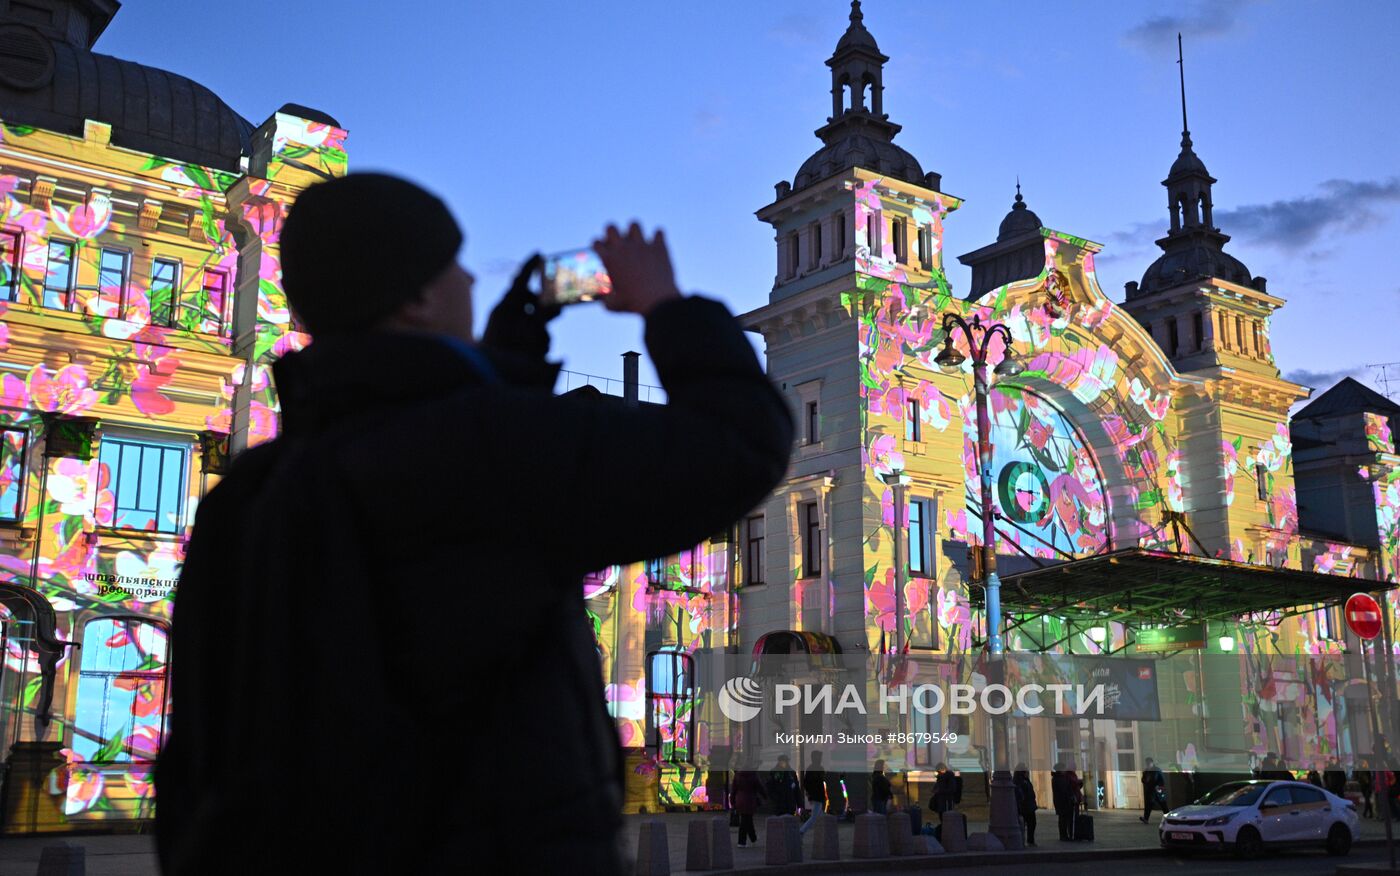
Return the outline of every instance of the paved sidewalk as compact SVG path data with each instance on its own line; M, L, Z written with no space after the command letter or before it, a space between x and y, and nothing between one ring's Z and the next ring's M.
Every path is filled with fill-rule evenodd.
M1023 853L977 853L864 861L858 865L861 870L904 870L1083 859L1100 859L1158 854L1156 825L1161 816L1156 813L1151 827L1141 824L1133 811L1113 810L1095 812L1096 841L1092 843L1059 843L1053 810L1040 811L1036 847ZM0 838L0 876L34 876L43 847L62 841L85 847L87 876L159 876L151 835L104 835L94 836ZM764 867L763 816L758 817L759 845L735 850L735 876L744 871L759 873L829 872L855 866L851 860L853 825L840 824L842 856L841 862L811 862L811 837L804 838L804 864L793 867ZM695 818L713 818L719 813L625 816L623 841L629 859L635 855L641 822L655 818L666 825L673 874L684 873L688 823ZM1362 821L1363 843L1384 842L1384 824L1376 821ZM985 830L985 823L971 822L969 831ZM1396 836L1400 840L1400 825L1396 825Z

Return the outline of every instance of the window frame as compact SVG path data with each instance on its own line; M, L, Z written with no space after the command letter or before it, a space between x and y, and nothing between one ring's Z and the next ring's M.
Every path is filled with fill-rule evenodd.
M822 574L822 534L821 503L817 501L810 501L799 504L801 516L802 573L802 578L819 578Z
M164 637L164 654L159 670L123 669L118 670L85 668L79 663L75 699L74 726L80 719L79 701L82 696L83 680L103 680L102 714L107 714L113 688L119 679L148 680L159 683L161 690L161 701L157 712L159 716L157 746L161 747L169 734L170 702L170 629L168 624L139 615L121 614L90 617L82 625L82 644L89 645L89 627L102 622L133 626L139 624L152 627ZM154 763L154 759L138 757L127 742L120 750L119 756L109 761L80 761L80 763L112 768L121 765ZM129 723L120 726L134 730L137 725L137 715L130 710L124 717ZM95 653L95 648L82 650L83 654Z
M743 582L745 586L755 586L767 583L763 580L764 566L764 547L766 539L766 514L759 514L746 517L744 525L744 570ZM761 531L756 537L754 534L754 525L756 521Z
M77 245L75 241L71 241L61 238L51 237L46 242L46 254L44 280L41 289L40 306L53 310L71 311L76 278ZM52 272L49 266L54 262L53 253L55 246L67 247L67 279L66 288L62 290L63 300L62 306L53 306L48 303L48 297L51 290L49 279Z
M925 497L909 497L908 526L906 532L906 564L910 577L927 578L934 577L932 544L933 530L930 525L934 510L933 500ZM915 568L914 536L917 516L917 531L919 538L919 568Z
M17 303L22 281L22 274L24 235L23 229L0 228L0 270L6 270L9 274L9 281L0 285L0 299L7 303ZM9 258L5 258L6 238L10 247Z
M21 444L18 454L18 473L15 481L17 492L15 499L16 508L13 518L0 512L0 525L19 526L25 517L26 483L28 470L31 434L29 428L6 425L0 428L0 462L3 462L3 450L6 445L4 436L8 433L16 433L22 435Z
M913 397L908 397L905 402L904 421L904 437L907 442L921 442L921 418L922 406L919 400Z
M806 445L811 446L821 443L820 428L820 403L816 400L809 400L805 402L806 412Z
M121 314L125 312L132 268L133 254L129 249L109 246L104 246L99 249L97 268L98 272L96 298L99 302L103 300L104 288L104 276L108 270L105 263L109 255L119 257L121 261L121 275L117 284L116 313Z
M658 761L669 764L694 764L696 751L696 710L695 706L696 688L695 661L691 655L670 646L646 653L645 673L646 730L656 753ZM687 703L689 707L682 725L686 728L686 758L676 758L675 728L678 724L674 716L680 703ZM657 657L667 657L672 667L670 692L660 692L655 683L654 664ZM672 742L664 745L661 736L661 725L657 718L657 704L660 700L672 703L669 725L672 729ZM678 678L688 682L684 693L676 693ZM676 666L687 667L678 671Z
M98 465L106 464L103 458L106 447L111 443L144 448L155 447L163 451L174 450L181 453L180 479L176 493L178 505L174 512L177 523L175 530L160 529L162 511L159 497L163 480L157 480L156 508L152 513L156 526L150 529L118 524L120 472L122 455L118 454L116 467L109 466L110 479L108 487L113 496L112 522L100 528L116 532L141 533L148 536L181 536L188 528L189 492L192 474L193 445L171 438L162 438L118 432L104 434L97 450ZM143 458L138 464L138 503L140 489L140 472L144 462ZM145 513L145 509L134 508L129 510Z
M163 256L156 256L152 258L147 294L150 313L151 325L169 328L176 328L176 315L178 311L180 287L183 271L183 263L182 259ZM171 284L167 315L164 322L158 323L155 318L154 296L158 266L168 265L174 268L174 278Z
M211 335L215 337L225 337L228 321L227 315L231 286L231 279L230 272L224 269L205 266L201 270L201 282L200 291L208 297L209 284L209 277L217 277L221 279L220 293L221 297L218 309L218 323L215 331L211 332L200 329L190 330L195 334Z

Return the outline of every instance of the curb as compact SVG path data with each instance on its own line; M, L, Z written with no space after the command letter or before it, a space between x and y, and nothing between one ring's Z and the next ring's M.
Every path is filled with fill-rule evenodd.
M1159 846L1105 849L1092 849L1057 851L946 853L945 854L872 859L844 858L838 861L817 861L761 867L739 868L722 872L735 876L763 876L767 874L830 873L849 871L854 865L866 870L889 872L934 870L1020 864L1071 863L1166 856L1168 852ZM1385 839L1363 839L1355 842L1352 848L1377 848L1385 846Z

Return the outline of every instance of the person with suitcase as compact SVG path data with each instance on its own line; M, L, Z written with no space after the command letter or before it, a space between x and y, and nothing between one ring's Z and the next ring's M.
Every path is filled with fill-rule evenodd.
M1052 804L1057 816L1059 837L1060 841L1072 841L1075 815L1077 807L1072 786L1062 763L1056 761L1051 776Z

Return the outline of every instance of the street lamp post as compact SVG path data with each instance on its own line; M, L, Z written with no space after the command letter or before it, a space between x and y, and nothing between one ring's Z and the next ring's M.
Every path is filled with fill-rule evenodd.
M903 471L897 470L882 476L882 480L891 488L893 494L894 522L893 530L894 566L896 574L894 616L894 655L891 665L898 666L904 655L905 634L904 623L904 589L906 585L908 564L906 542L901 533L907 522L904 509L905 491L911 480ZM900 732L904 729L903 716L898 716L897 722Z
M1001 629L1000 581L996 570L995 521L993 501L991 428L988 397L990 386L987 372L990 343L994 336L1001 335L1004 343L1002 359L992 371L997 376L1012 377L1024 370L1010 353L1012 340L1009 328L999 323L984 325L976 315L969 321L954 313L945 313L941 322L946 342L934 362L942 369L955 369L967 359L953 345L954 328L961 330L965 336L972 359L976 405L977 447L980 485L982 534L981 557L981 582L985 590L991 677L989 681L1000 683L1004 681L1004 646ZM989 830L1010 850L1024 849L1010 771L1006 720L1004 714L991 716L993 759L993 774L990 786Z

